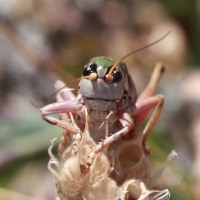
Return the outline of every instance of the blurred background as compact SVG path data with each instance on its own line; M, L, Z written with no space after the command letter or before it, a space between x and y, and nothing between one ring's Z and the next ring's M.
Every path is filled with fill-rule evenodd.
M161 79L157 92L165 95L166 101L160 118L148 142L152 147L153 154L151 156L153 171L157 170L166 159L171 150L175 149L180 158L170 162L159 182L160 187L169 189L171 193L171 200L200 200L200 83L200 2L196 0L123 0L29 0L0 0L0 200L45 200L54 199L56 192L54 184L54 178L47 168L49 157L46 151L50 145L50 139L58 137L54 150L55 154L63 131L58 127L51 126L41 119L38 108L33 107L32 102L40 106L47 101L54 92L54 82L59 79L67 83L82 75L83 68L90 58L97 56L111 56L119 59L131 51L157 40L170 31L170 35L157 44L129 57L125 61L136 86L139 95L148 82L154 63L158 61L164 63L167 70ZM77 91L78 83L71 85Z

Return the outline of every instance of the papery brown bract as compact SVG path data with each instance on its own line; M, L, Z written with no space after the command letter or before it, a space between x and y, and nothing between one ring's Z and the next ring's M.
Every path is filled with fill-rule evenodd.
M145 153L144 148L142 143L143 139L143 135L140 135L136 138L131 140L124 141L122 145L117 149L116 148L114 167L119 174L118 176L115 172L115 174L114 179L118 182L116 183L120 184L126 180L131 179L137 179L143 182L148 186L151 180L152 175L151 171L151 165L149 160Z

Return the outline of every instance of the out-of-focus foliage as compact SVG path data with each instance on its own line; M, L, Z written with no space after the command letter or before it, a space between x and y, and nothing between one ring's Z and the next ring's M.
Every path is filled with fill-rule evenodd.
M200 188L199 154L200 138L200 91L199 87L200 73L199 68L200 62L199 58L200 30L199 16L200 10L199 2L192 0L159 1L149 0L130 1L104 0L12 0L0 0L0 123L1 127L0 136L0 188L0 199L53 199L56 194L53 177L48 171L46 167L48 160L47 149L52 138L56 137L60 138L62 132L60 128L54 127L42 121L38 109L31 105L31 101L38 105L47 101L54 91L53 87L55 80L60 79L67 83L82 75L82 69L91 57L105 55L120 58L131 51L158 39L170 30L171 34L161 42L132 56L125 61L135 82L138 93L142 91L147 83L152 65L157 61L163 62L166 67L166 71L159 85L158 92L164 94L166 98L165 105L160 119L148 143L152 146L153 155L151 158L156 171L161 165L171 150L175 149L179 155L179 160L172 163L166 170L160 183L170 190L172 200L182 200L197 199L200 195L198 188ZM78 88L78 83L69 87Z

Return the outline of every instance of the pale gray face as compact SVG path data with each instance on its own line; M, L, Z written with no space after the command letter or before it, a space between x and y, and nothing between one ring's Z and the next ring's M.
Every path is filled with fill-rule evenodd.
M112 100L120 100L122 97L124 88L123 81L122 79L120 82L114 83L110 84L112 83L107 82L103 79L98 78L96 81L92 81L88 79L83 79L81 80L79 85L80 87L80 92L83 98L84 97L93 99Z
M111 111L116 111L118 105L121 105L120 109L124 109L128 104L128 100L130 103L130 98L125 97L124 94L129 95L129 97L132 97L132 93L136 90L129 92L129 77L127 68L125 64L121 62L111 73L113 79L111 80L107 78L107 76L112 67L117 61L111 58L107 57L95 57L90 60L88 64L84 66L83 73L83 77L89 76L94 77L96 74L95 78L86 78L81 80L79 84L80 88L79 91L82 97L85 101L84 102L90 116L97 121L103 121L110 112Z

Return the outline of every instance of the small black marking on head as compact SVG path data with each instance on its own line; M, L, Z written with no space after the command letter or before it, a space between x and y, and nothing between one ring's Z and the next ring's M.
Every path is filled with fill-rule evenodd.
M91 74L91 68L88 66L86 66L83 70L83 76L87 76Z
M118 82L121 81L122 77L122 75L121 70L120 72L117 68L117 70L114 70L112 74L114 79L113 80L114 82Z
M94 63L90 65L91 73L97 73L97 65Z
M112 65L108 67L107 69L106 76L108 74L113 65Z

